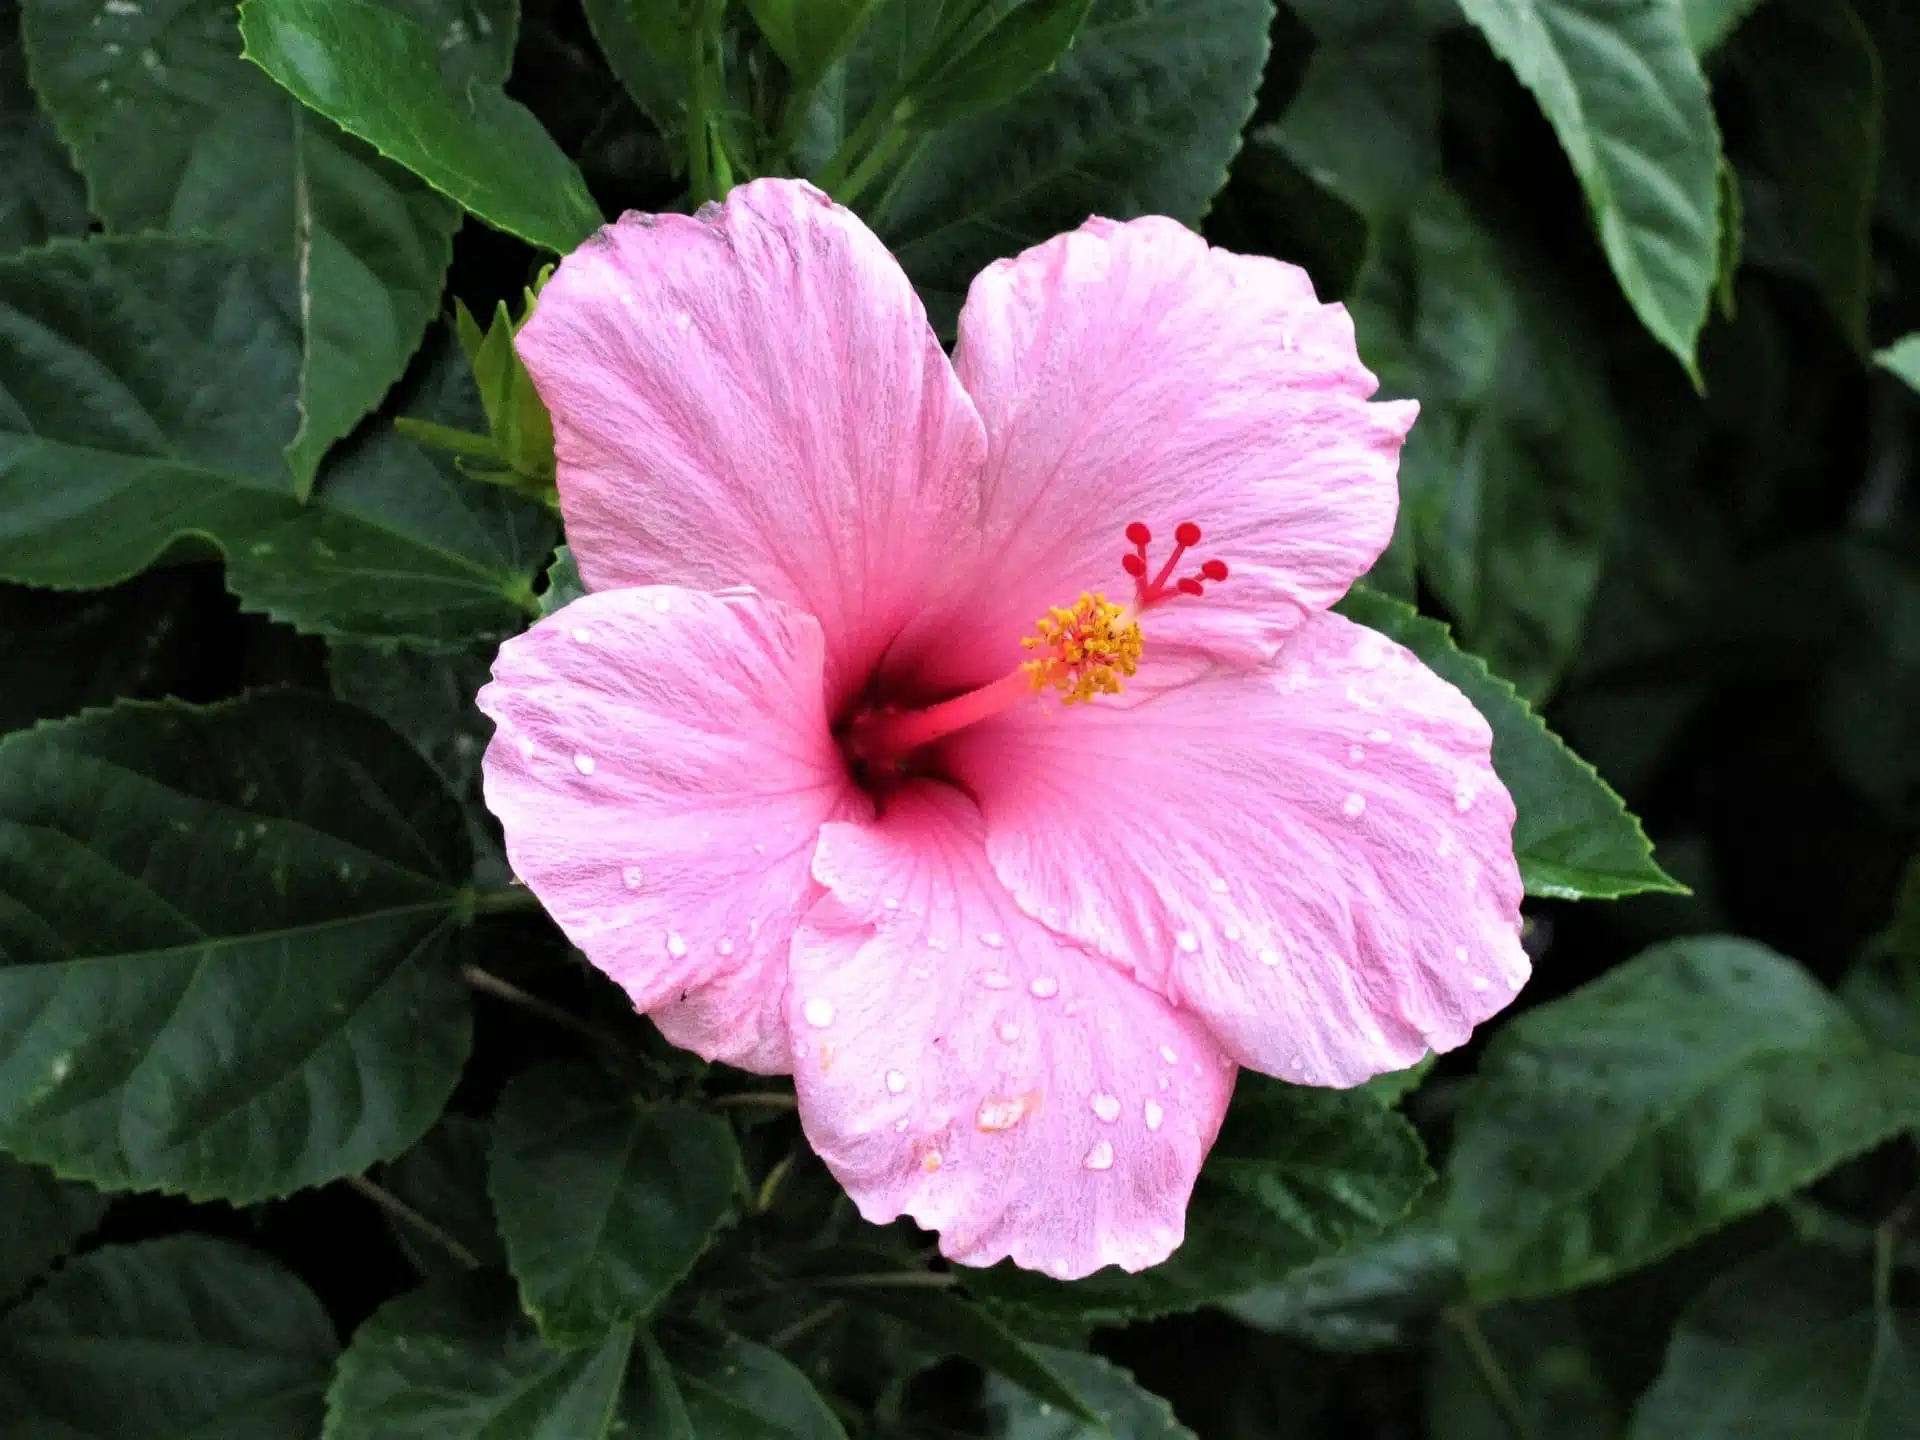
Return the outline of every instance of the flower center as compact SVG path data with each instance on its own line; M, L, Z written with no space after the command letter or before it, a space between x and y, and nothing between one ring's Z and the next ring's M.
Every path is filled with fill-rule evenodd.
M1134 549L1120 559L1122 568L1135 582L1131 604L1117 605L1099 592L1085 592L1069 607L1051 607L1021 644L1036 656L988 685L920 710L876 709L860 716L847 730L844 744L853 763L870 774L897 770L910 753L1051 689L1067 707L1121 692L1125 681L1136 673L1144 644L1139 616L1181 597L1202 598L1206 584L1223 582L1230 572L1224 562L1209 558L1194 573L1174 579L1174 572L1185 553L1201 540L1201 528L1190 520L1175 527L1173 551L1149 581L1152 532L1138 520L1126 526L1125 534Z

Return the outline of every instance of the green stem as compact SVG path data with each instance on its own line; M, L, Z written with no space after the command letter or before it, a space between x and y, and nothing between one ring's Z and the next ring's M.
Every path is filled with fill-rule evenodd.
M858 123L814 178L819 187L833 194L866 150L880 128L891 117L898 101L890 95L886 101L873 107Z
M915 1271L897 1271L856 1274L820 1278L807 1283L819 1288L863 1289L912 1288L945 1289L957 1284L955 1277L949 1272Z
M1445 1318L1462 1340L1516 1440L1539 1440L1530 1422L1525 1408L1511 1379L1480 1328L1475 1313L1469 1307L1454 1307L1445 1311Z
M472 896L472 912L475 916L540 910L541 904L531 890L521 885L510 885L494 889L476 892Z
M867 185L891 163L903 146L913 138L913 133L904 127L896 127L886 133L846 179L837 185L826 187L835 200L844 205L850 206Z
M709 1102L712 1107L719 1110L748 1107L754 1107L789 1111L797 1108L797 1099L794 1094L786 1092L741 1092L712 1098Z
M833 1318L845 1305L844 1300L834 1299L769 1336L766 1343L769 1348L782 1351L797 1340Z
M462 980L471 987L592 1040L615 1051L623 1050L623 1044L618 1037L576 1016L562 1007L526 991L475 965L462 965L460 973Z
M382 1187L362 1176L349 1175L344 1177L344 1183L394 1217L438 1245L465 1269L474 1270L481 1268L481 1260L447 1231Z

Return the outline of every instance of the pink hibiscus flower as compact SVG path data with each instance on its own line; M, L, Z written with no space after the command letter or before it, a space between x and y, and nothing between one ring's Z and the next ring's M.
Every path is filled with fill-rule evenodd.
M1489 765L1489 729L1465 698L1393 643L1328 611L1391 536L1399 449L1416 407L1376 403L1343 308L1319 304L1300 269L1216 250L1172 220L1099 221L988 268L971 286L950 363L904 274L862 222L804 183L765 179L694 217L627 215L562 263L517 345L552 414L566 530L589 593L504 645L479 704L497 723L484 778L514 868L576 945L680 1046L756 1071L793 1074L806 1135L870 1221L913 1216L961 1263L1015 1262L1062 1277L1162 1261L1181 1240L1187 1199L1242 1064L1302 1084L1349 1086L1459 1044L1525 980L1510 799Z

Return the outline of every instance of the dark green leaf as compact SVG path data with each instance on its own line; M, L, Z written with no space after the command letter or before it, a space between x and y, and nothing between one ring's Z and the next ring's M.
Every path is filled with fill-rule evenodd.
M240 9L246 55L297 98L404 166L489 224L557 253L571 251L601 225L601 216L578 170L525 107L489 86L455 84L441 74L434 40L419 24L367 0L248 0Z
M1204 1167L1188 1210L1186 1239L1166 1263L1134 1275L1106 1269L1068 1285L1006 1266L962 1275L969 1288L990 1299L1100 1323L1198 1307L1283 1278L1310 1263L1378 1233L1398 1219L1431 1179L1419 1139L1405 1119L1363 1093L1291 1086L1243 1071L1226 1124Z
M1089 0L1026 0L1012 5L996 0L949 6L932 46L901 99L900 123L914 129L935 130L1013 98L1055 66L1089 12Z
M423 761L379 722L319 695L269 692L208 709L130 703L0 740L0 1148L108 1188L159 1189L247 1202L330 1181L405 1150L433 1122L458 1076L470 1042L467 998L448 960L470 862L460 812Z
M1866 946L1841 985L1841 995L1864 1028L1877 1042L1920 1058L1920 856L1908 864L1896 901L1892 923Z
M0 1324L0 1383L10 1379L23 1399L6 1418L7 1440L79 1440L83 1437L138 1436L140 1440L311 1440L321 1424L322 1398L337 1345L331 1323L318 1301L298 1279L264 1256L225 1241L195 1235L97 1250L66 1267Z
M1380 373L1391 394L1417 397L1424 408L1402 454L1400 538L1413 544L1420 570L1458 625L1463 640L1532 700L1547 695L1577 653L1629 468L1608 379L1570 303L1545 273L1498 245L1447 186L1437 185L1417 195L1418 206L1405 220L1375 226L1376 250L1353 301L1361 353Z
M1178 1422L1166 1401L1142 1388L1129 1373L1095 1354L1049 1347L1032 1347L1049 1366L1063 1375L1098 1415L1098 1422L1086 1421L1028 1393L1023 1393L998 1376L989 1376L984 1402L991 1418L993 1440L1196 1440L1192 1433Z
M492 1132L484 1121L452 1112L445 1114L419 1142L382 1168L381 1182L390 1193L457 1243L480 1268L503 1270L507 1267L506 1253L497 1228L487 1190L488 1148ZM443 1245L397 1217L389 1216L394 1238L417 1268L427 1277L454 1274L473 1268Z
M315 504L299 504L279 451L297 424L298 306L286 268L212 243L185 238L129 237L57 244L29 257L0 260L0 577L46 586L91 588L116 583L190 541L210 540L227 554L229 584L247 606L320 634L446 642L514 628L532 606L530 578L552 536L552 520L496 488L465 479L386 427L370 427L339 450L323 474Z
M1719 135L1706 84L1676 4L1586 0L1461 0L1461 8L1539 101L1583 185L1616 279L1646 327L1697 378L1695 351L1718 268Z
M17 0L0 0L0 252L37 245L53 237L83 234L88 224L84 190L28 82Z
M1538 1304L1502 1306L1476 1311L1462 1307L1450 1313L1448 1323L1439 1330L1429 1370L1430 1440L1623 1440L1621 1407L1611 1391L1573 1307L1562 1299Z
M1062 1408L1068 1415L1092 1423L1098 1417L1040 1347L1031 1346L1001 1321L977 1305L952 1294L908 1288L878 1287L862 1295L862 1304L894 1318L937 1348L937 1352L966 1358L1027 1391L1040 1402Z
M1252 106L1266 52L1271 0L1097 0L1072 45L1054 70L1009 102L935 135L909 162L874 218L939 321L950 321L973 276L987 263L1080 224L1091 213L1122 219L1155 212L1196 224L1220 186ZM849 69L873 74L916 0L894 0L857 46ZM885 86L875 79L863 93L872 97Z
M747 0L747 6L760 30L792 74L797 86L814 84L853 42L881 0Z
M595 1347L564 1354L547 1349L517 1309L510 1281L496 1275L468 1275L435 1281L382 1307L355 1332L326 1397L326 1440L604 1440L611 1437L634 1343L630 1329L616 1330ZM629 1432L649 1440L658 1432L642 1429Z
M1679 0L1689 42L1697 54L1704 56L1717 48L1759 4L1761 0Z
M674 8L638 0L583 0L590 27L612 71L634 101L672 147L684 150L687 106L691 85L691 34Z
M613 1328L651 1313L692 1267L725 1221L745 1181L732 1130L723 1118L687 1106L643 1104L609 1087L585 1066L531 1071L510 1084L495 1115L489 1188L524 1305L550 1343L566 1347L596 1343Z
M1920 1413L1920 1312L1895 1309L1875 1284L1871 1264L1812 1247L1790 1247L1758 1257L1721 1277L1686 1311L1674 1335L1664 1369L1637 1407L1631 1432L1633 1440L1904 1440Z
M1504 681L1489 672L1483 662L1455 647L1443 624L1420 616L1409 606L1361 587L1351 591L1340 607L1345 614L1407 646L1430 667L1464 692L1492 727L1494 767L1513 796L1518 811L1513 841L1528 893L1559 898L1609 898L1646 891L1681 890L1655 863L1641 826L1595 772L1550 731Z
M35 79L87 175L95 209L111 231L163 230L210 237L284 263L300 292L299 428L286 446L299 494L307 494L326 449L353 428L401 374L437 307L459 212L408 172L386 162L324 119L309 113L242 59L234 0L149 0L131 9L104 10L93 0L25 0ZM442 63L496 85L506 72L517 17L513 0L470 5L463 0L392 0L445 35Z
M1787 1196L1841 1162L1920 1121L1920 1060L1875 1048L1836 1000L1792 962L1751 941L1706 937L1661 944L1566 997L1518 1017L1495 1038L1459 1117L1449 1166L1448 1225L1459 1240L1471 1287L1480 1296L1543 1295L1601 1281L1646 1264L1734 1219Z
M656 1393L642 1399L631 1384L624 1408L629 1431L639 1436L694 1440L845 1440L845 1430L806 1377L775 1351L732 1334L678 1326L662 1335L646 1372L649 1385ZM641 1417L664 1412L684 1416L685 1430L650 1428ZM674 1395L660 1394L670 1386ZM641 1370L638 1355L633 1369Z
M1920 391L1920 332L1905 337L1891 346L1878 352L1875 357L1876 363L1901 379L1916 391Z
M4 1306L96 1226L107 1209L108 1199L86 1185L58 1180L49 1171L0 1155L0 1306Z
M1399 1229L1301 1269L1283 1281L1232 1297L1222 1307L1242 1322L1263 1330L1286 1335L1325 1350L1358 1353L1416 1343L1443 1307L1458 1298L1462 1287L1457 1247L1451 1236L1430 1220L1415 1220Z
M1753 124L1764 168L1777 187L1788 232L1846 339L1858 350L1866 349L1866 320L1872 282L1870 231L1881 139L1881 78L1872 40L1847 0L1774 0L1744 26L1732 54L1748 89Z

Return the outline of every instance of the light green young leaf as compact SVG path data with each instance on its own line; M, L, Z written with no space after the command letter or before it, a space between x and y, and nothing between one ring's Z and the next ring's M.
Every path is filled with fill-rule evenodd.
M1843 335L1860 352L1867 348L1866 325L1872 281L1871 225L1881 148L1882 83L1873 41L1847 0L1773 0L1746 25L1730 53L1737 73L1744 79L1761 161L1779 191L1786 228Z
M355 1173L410 1146L440 1113L465 1061L471 1035L467 998L449 957L470 862L462 816L426 763L381 723L319 695L269 691L212 708L130 703L7 736L0 750L0 954L0 1149L109 1189L154 1189L249 1203Z
M321 1422L323 1394L338 1344L325 1310L301 1281L265 1256L226 1241L200 1236L180 1236L100 1249L68 1265L0 1323L0 1391L12 1387L22 1399L6 1416L7 1434L26 1440L138 1435L141 1440L312 1440Z
M0 578L56 588L94 588L122 581L173 551L210 543L226 555L228 582L245 606L322 635L446 644L517 627L533 606L530 581L552 538L552 518L495 488L470 481L385 427L366 429L331 457L312 504L299 504L280 452L295 428L300 344L290 272L278 264L201 239L144 236L59 243L32 254L0 260Z
M1260 1284L1280 1281L1301 1267L1379 1233L1400 1218L1431 1179L1419 1138L1404 1118L1364 1093L1292 1086L1244 1071L1223 1131L1203 1169L1189 1207L1186 1238L1169 1261L1134 1275L1108 1268L1069 1285L1005 1265L963 1274L963 1283L984 1298L1097 1324L1198 1308Z
M526 108L490 86L458 84L442 75L433 38L414 21L368 0L246 0L240 11L246 55L305 104L374 146L490 225L562 255L578 246L603 220L578 170Z
M86 1185L58 1180L50 1171L0 1155L0 1309L13 1299L98 1224L109 1204L107 1197Z
M1705 81L1675 3L1622 4L1617 0L1461 0L1461 8L1541 104L1585 190L1602 242L1622 290L1649 331L1698 379L1696 347L1718 269L1719 134Z
M105 10L94 0L25 0L35 80L87 176L95 209L111 231L159 231L208 236L285 264L299 291L299 427L286 448L297 495L307 495L327 447L351 430L404 371L438 305L460 212L413 176L308 111L242 59L234 0L146 0L142 5ZM384 0L395 12L412 12L445 38L438 60L450 73L495 87L506 73L517 22L516 0Z
M1760 1256L1721 1276L1686 1310L1675 1332L1661 1374L1642 1398L1633 1418L1630 1440L1905 1440L1920 1412L1920 1312L1894 1307L1867 1260L1795 1245Z
M1914 333L1903 338L1891 346L1879 351L1875 356L1876 363L1902 380L1916 391L1920 391L1920 333Z
M1477 657L1456 648L1443 624L1418 615L1411 606L1358 586L1338 606L1344 614L1407 646L1427 665L1466 694L1492 728L1494 768L1513 796L1517 811L1513 844L1529 894L1565 899L1614 898L1639 892L1683 890L1652 860L1652 849L1639 823L1601 778L1546 727L1507 683L1491 673Z
M1196 225L1221 185L1254 101L1266 54L1271 0L1096 0L1070 48L1052 71L1006 103L932 135L886 187L868 191L863 206L915 282L937 323L949 326L973 277L985 264L1082 223L1090 213L1121 219L1163 213ZM917 0L893 0L867 29L848 62L848 111L856 116L885 93L900 72L894 47L922 13Z
M1447 1223L1459 1241L1471 1288L1482 1297L1546 1295L1609 1279L1651 1262L1726 1223L1787 1196L1843 1161L1920 1122L1920 1060L1875 1047L1836 999L1791 961L1751 941L1701 936L1662 944L1561 999L1521 1015L1495 1037L1459 1116L1449 1164Z
M1098 1421L1083 1420L1055 1405L1020 1390L998 1375L989 1375L983 1402L990 1418L992 1440L1195 1440L1193 1433L1179 1423L1167 1402L1143 1388L1127 1371L1092 1353L1035 1345L1034 1351L1053 1369L1062 1374L1098 1416Z
M489 1188L523 1303L548 1342L567 1349L597 1343L614 1328L651 1314L685 1276L729 1217L745 1180L732 1132L724 1118L678 1105L644 1105L610 1088L585 1066L535 1069L510 1084L495 1115Z

